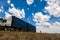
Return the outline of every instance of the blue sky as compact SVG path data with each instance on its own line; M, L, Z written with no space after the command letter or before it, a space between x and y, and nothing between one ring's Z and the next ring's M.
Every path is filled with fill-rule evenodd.
M52 1L52 0L45 1L45 0L31 0L31 1L34 1L30 3L29 0L28 0L28 3L27 0L0 0L0 8L2 11L0 11L0 17L5 17L5 16L8 13L9 16L9 14L12 15L12 13L15 13L13 12L11 13L11 11L9 12L9 7L11 9L14 8L14 11L16 9L22 11L22 8L25 14L25 17L24 18L20 18L25 21L30 23L30 24L32 24L32 25L36 25L36 23L41 23L41 22L44 23L44 22L48 22L50 24L54 25L56 21L58 25L60 23L60 14L59 11L60 9L57 9L57 13L56 13L56 10L54 10L55 9L55 5L53 5L53 2L55 2L55 1ZM57 8L59 8L60 7L58 1L56 1L56 4L58 4L56 5L57 6ZM40 14L41 13L41 15L38 15L40 17L41 16L42 18L40 19L37 18L37 14ZM46 17L46 20L48 20L48 21L45 21L45 17ZM37 20L38 22L35 21L33 19ZM9 3L7 1L9 1ZM47 15L47 17L45 15ZM12 7L11 4L12 4ZM50 2L52 2L50 3ZM32 14L34 14L32 15ZM39 21L39 20L41 20ZM49 25L47 24L49 26ZM52 6L51 6L52 5ZM54 8L54 9L53 8ZM6 14L5 14L6 13ZM55 14L54 14L55 13ZM37 19L38 19L38 20ZM49 19L49 20L48 19ZM43 21L42 20L43 20Z
M27 4L26 0L11 0L11 3L13 3L15 7L16 8L20 9L24 9L25 11L26 16L24 17L26 18L22 19L29 22L30 20L31 25L33 22L34 21L30 19L34 18L32 17L32 13L35 13L41 11L42 13L45 5L46 7L46 1L41 2L40 0L35 0L34 3L33 3L30 5ZM8 11L9 7L11 7L7 2L7 0L1 0L0 2L0 6L3 6L4 7L4 11L6 11ZM3 16L5 15L3 11L3 13L1 12L0 12L0 17L5 17ZM38 3L37 4L37 2L38 2ZM36 6L36 7L35 8L35 6ZM28 19L29 17L29 20ZM32 21L32 22L31 23L31 21Z

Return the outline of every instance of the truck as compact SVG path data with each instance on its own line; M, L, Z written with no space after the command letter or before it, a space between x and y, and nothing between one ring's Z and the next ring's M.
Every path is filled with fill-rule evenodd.
M15 30L13 31L17 30L19 31L30 32L28 31L32 32L36 32L36 27L33 25L25 21L24 21L21 19L14 16L10 16L10 17L4 19L0 18L0 29L3 30Z

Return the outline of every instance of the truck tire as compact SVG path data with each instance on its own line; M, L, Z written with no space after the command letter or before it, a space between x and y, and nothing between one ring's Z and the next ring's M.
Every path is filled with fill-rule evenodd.
M4 31L7 31L8 29L9 28L4 28Z

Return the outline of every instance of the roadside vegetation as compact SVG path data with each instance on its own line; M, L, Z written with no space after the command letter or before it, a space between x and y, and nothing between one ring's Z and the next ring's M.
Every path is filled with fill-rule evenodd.
M60 34L52 34L42 33L38 33L28 32L24 32L12 31L0 31L0 40L60 40Z

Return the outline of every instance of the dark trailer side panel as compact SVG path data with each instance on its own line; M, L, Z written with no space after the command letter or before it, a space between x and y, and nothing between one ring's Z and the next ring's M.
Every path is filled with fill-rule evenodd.
M36 27L20 19L14 16L12 16L12 26L22 28L24 32L25 31L29 31L36 32Z

